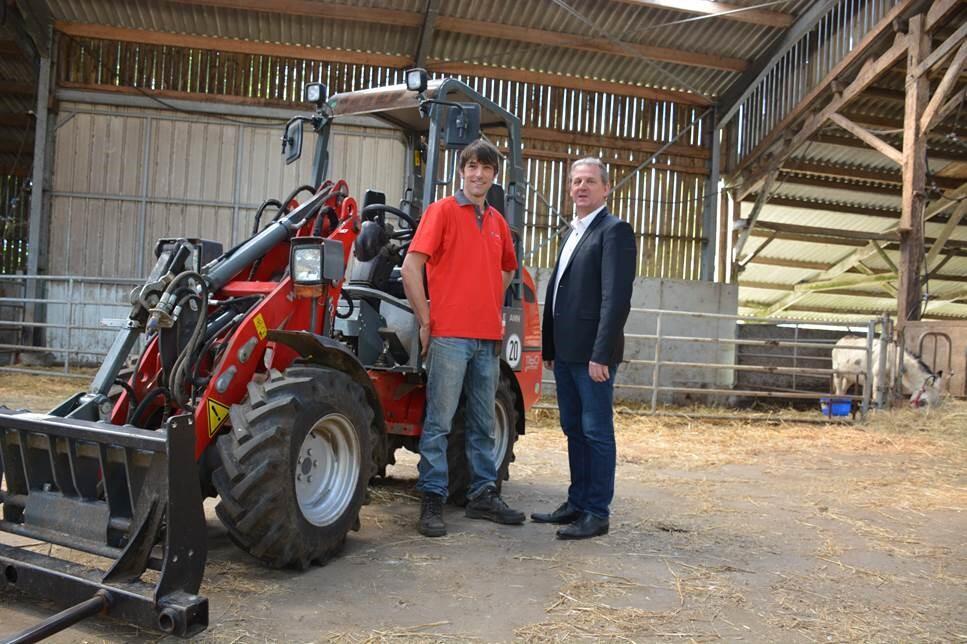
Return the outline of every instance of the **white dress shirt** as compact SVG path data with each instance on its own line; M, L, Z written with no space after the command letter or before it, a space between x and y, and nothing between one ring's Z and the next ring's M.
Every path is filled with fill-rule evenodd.
M572 230L563 247L559 261L554 289L554 298L552 302L552 313L556 313L557 294L561 278L564 273L574 251L583 235L594 219L605 207L606 203L584 217L574 217L569 224Z

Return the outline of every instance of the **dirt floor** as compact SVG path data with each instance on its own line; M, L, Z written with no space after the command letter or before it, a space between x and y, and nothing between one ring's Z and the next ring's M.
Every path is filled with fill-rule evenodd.
M209 507L210 554L203 589L211 605L210 627L197 640L227 643L259 642L682 641L738 640L760 642L967 642L967 404L960 402L928 414L909 411L874 416L865 426L833 427L795 422L818 414L765 416L755 421L698 419L699 410L653 419L619 408L617 491L609 536L584 542L558 542L550 525L506 527L465 519L457 508L447 509L448 537L430 540L416 534L415 456L404 454L387 481L371 489L372 503L364 508L361 532L351 534L342 558L304 573L266 570L234 548ZM503 494L511 505L528 511L551 509L563 499L567 473L564 442L554 413L533 411ZM0 376L0 403L43 410L78 383L4 374ZM12 591L0 591L0 637L50 614L53 606ZM57 642L158 640L159 636L106 620L90 621L52 639Z

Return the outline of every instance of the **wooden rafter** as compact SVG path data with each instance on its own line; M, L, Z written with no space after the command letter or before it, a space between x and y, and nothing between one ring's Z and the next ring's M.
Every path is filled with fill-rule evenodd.
M324 61L366 64L401 68L412 65L414 61L410 56L347 51L297 45L249 41L236 39L152 31L92 24L57 21L54 26L57 31L74 37L126 41L169 46L216 50L239 53L249 53ZM546 85L582 90L595 91L694 105L708 106L709 99L686 92L667 90L615 82L473 64L442 62L430 59L426 65L429 70Z
M748 62L742 59L628 42L614 42L598 38L495 23L490 23L447 16L440 16L437 21L437 26L440 30L482 37L492 38L552 46L594 53L602 53L625 57L640 57L663 62L708 68L726 71L741 72L748 66Z
M760 222L757 230L750 234L754 237L771 237L775 234L775 239L827 245L860 248L872 241L879 257L896 272L897 268L889 256L885 254L885 250L897 251L899 247L899 239L895 233L870 233L862 231L854 231L768 222ZM955 250L959 252L967 250L967 241L947 241L946 250ZM924 243L935 244L939 238L926 238Z
M804 160L793 159L785 162L782 167L784 171L794 172L826 177L872 181L884 184L893 184L900 185L902 181L902 176L899 170L891 170ZM933 175L929 178L928 182L943 190L956 189L962 182L954 178Z
M774 206L782 206L808 210L815 210L827 212L834 212L860 215L890 219L894 220L898 219L900 213L898 209L872 208L860 205L829 202L813 201L795 198L774 196L770 198L769 203ZM746 203L758 197L756 192L742 199Z
M907 38L903 35L897 35L893 44L888 50L876 58L867 60L853 82L834 97L824 109L807 117L802 126L788 144L783 145L782 149L770 158L763 168L748 166L756 156L755 152L742 162L749 169L742 177L741 183L745 186L740 192L740 197L746 193L753 191L764 176L780 166L785 159L815 133L825 123L844 106L860 94L874 82L877 77L904 57L907 49ZM771 137L774 142L779 133L774 131L772 135L768 136L756 149L761 149ZM783 123L788 122L785 127L792 127L792 121L798 120L799 115L794 119L784 119Z
M774 222L760 222L759 226L768 231L774 231L784 233L794 233L803 236L818 236L826 239L835 238L859 241L862 245L871 240L894 241L899 240L895 233L879 233L838 228L831 228Z
M646 139L634 139L567 132L534 127L522 127L521 132L522 138L557 143L562 143L580 146L610 148L617 148L622 150L652 154L668 144ZM665 154L669 156L678 156L702 160L707 160L710 156L709 149L696 145L674 144L665 148ZM497 129L484 129L485 133L492 133L500 136L503 130ZM703 164L702 171L706 171Z
M889 296L896 298L897 290L893 283L896 279L897 273L895 265L888 274L890 278L889 280L881 281L877 283L880 289L885 291ZM877 273L868 267L863 262L859 262L856 267L859 272L869 277L875 277L879 275L884 275L884 273Z
M739 5L707 0L616 0L621 3L644 7L670 10L695 15L712 17L778 28L787 28L793 23L794 19L790 14L762 9L747 9Z
M32 128L34 125L34 120L29 114L23 113L14 113L0 112L0 126L23 128Z
M435 31L441 0L426 0L423 22L421 26L417 49L414 55L414 62L417 67L423 67L430 51Z
M937 238L933 241L924 261L924 265L927 267L928 271L936 268L934 264L956 228L964 216L967 212L967 200L963 200L959 204L946 223Z
M762 190L757 196L752 210L747 218L738 220L743 224L734 247L734 254L736 261L741 261L743 248L757 222L759 216L765 204L771 195L773 185L777 177L778 171L771 173L767 176Z
M967 87L958 92L942 106L938 109L932 120L934 125L940 123L956 110L959 110L967 98Z
M0 40L0 56L18 57L22 56L22 50L16 41L12 40Z
M596 38L490 22L437 15L434 24L435 30L535 44L624 56L640 56L654 60L684 65L690 65L728 71L742 71L749 64L745 60L679 49L648 46L630 42L621 42L619 46ZM371 23L423 29L425 12L393 10L361 7L309 0L165 0L175 4L217 7L248 11L269 12L346 21Z
M895 280L897 276L895 273L875 274L870 275L849 273L840 276L834 279L823 281L813 281L805 283L795 284L793 291L797 293L809 293L827 291L853 286L857 286L874 284L878 285Z
M547 85L579 90L603 92L663 101L669 101L692 105L709 106L709 99L689 93L627 84L572 76L519 70L473 64L444 62L433 62L428 64L428 69L453 74L463 74L542 85Z
M857 267L858 264L883 251L874 240L867 245L854 250L834 264L824 269L810 281L822 281L832 279ZM784 310L799 301L805 295L800 293L792 293L760 311L759 314L764 317L768 317ZM945 203L934 203L924 213L923 220L929 220L937 213L948 208ZM959 199L967 194L967 184L964 184L947 196L951 199ZM897 230L899 222L890 229ZM949 252L959 252L952 249ZM904 288L901 284L901 293ZM901 280L903 273L901 268ZM963 251L967 255L967 250Z
M231 9L276 13L341 21L352 21L415 28L422 27L424 15L420 12L357 6L312 0L165 0L166 3L173 4L215 7Z
M230 38L183 34L117 27L106 25L56 21L54 26L57 31L72 37L110 40L179 47L216 50L235 53L256 54L312 60L363 64L394 67L404 67L412 64L413 60L408 56L326 49L319 47L252 41Z
M38 54L45 57L49 55L48 36L49 29L52 22L52 15L46 1L26 0L8 0L7 4L11 6L15 5L19 11L18 17L15 21L15 30L23 30L29 37L33 47ZM7 9L12 13L17 13Z
M967 23L960 26L957 30L942 43L934 49L923 61L923 62L911 71L910 75L914 77L918 77L930 71L933 67L937 65L958 47L967 37Z
M10 95L29 96L35 94L35 88L31 83L27 83L15 81L0 80L0 95Z
M837 180L825 175L805 175L795 174L783 171L779 176L783 184L790 184L810 186L825 188L832 190L838 190L854 192L865 194L878 194L900 197L900 190L899 186Z
M967 42L963 42L958 51L924 110L919 123L920 133L927 134L937 122L940 111L950 91L959 78L961 72L967 59Z
M829 120L850 133L897 164L902 166L903 156L901 152L868 130L851 121L842 115L837 113L829 114Z
M840 112L847 104L873 86L876 80L905 57L908 43L905 35L894 33L894 40L886 51L872 58L869 54L894 32L894 27L919 4L916 0L901 0L866 34L858 45L838 62L822 81L813 88L756 146L741 162L734 173L737 178L734 182L741 185L740 197L757 189L763 178L817 132L828 120L830 115ZM925 29L930 32L952 11L960 5L960 0L936 0L929 5L924 19ZM816 110L816 104L823 96L829 96L835 85L838 91L833 92L830 100L823 109ZM841 86L848 73L859 66L859 70L845 88ZM791 131L797 132L793 137L774 150L777 143Z

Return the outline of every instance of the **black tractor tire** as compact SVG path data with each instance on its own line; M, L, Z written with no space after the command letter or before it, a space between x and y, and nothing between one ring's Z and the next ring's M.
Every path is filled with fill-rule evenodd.
M519 415L515 391L509 378L501 376L496 393L495 428L495 440L497 449L501 451L497 459L497 475L496 486L499 494L502 486L502 482L509 479L509 468L514 459L514 448L518 435L517 431ZM448 502L461 507L466 505L471 478L471 469L466 455L465 438L465 407L462 400L454 418L448 440L448 448L447 452L449 477L448 486L449 491Z
M362 387L347 374L325 367L297 365L281 373L273 371L263 383L249 382L247 400L230 408L231 430L218 438L217 447L220 463L212 478L221 500L215 510L234 543L270 567L306 569L310 564L322 565L340 551L350 530L359 529L359 513L370 477L371 427L374 415ZM311 475L316 475L315 490L306 491L306 477L311 483Z

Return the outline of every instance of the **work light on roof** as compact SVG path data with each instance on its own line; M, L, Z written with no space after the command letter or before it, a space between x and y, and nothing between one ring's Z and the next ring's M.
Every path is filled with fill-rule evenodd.
M406 86L408 90L420 93L422 93L426 90L428 82L428 74L426 70L422 68L414 68L406 71L405 74Z
M319 105L327 100L327 88L325 84L321 83L310 83L305 85L304 92L305 101Z

